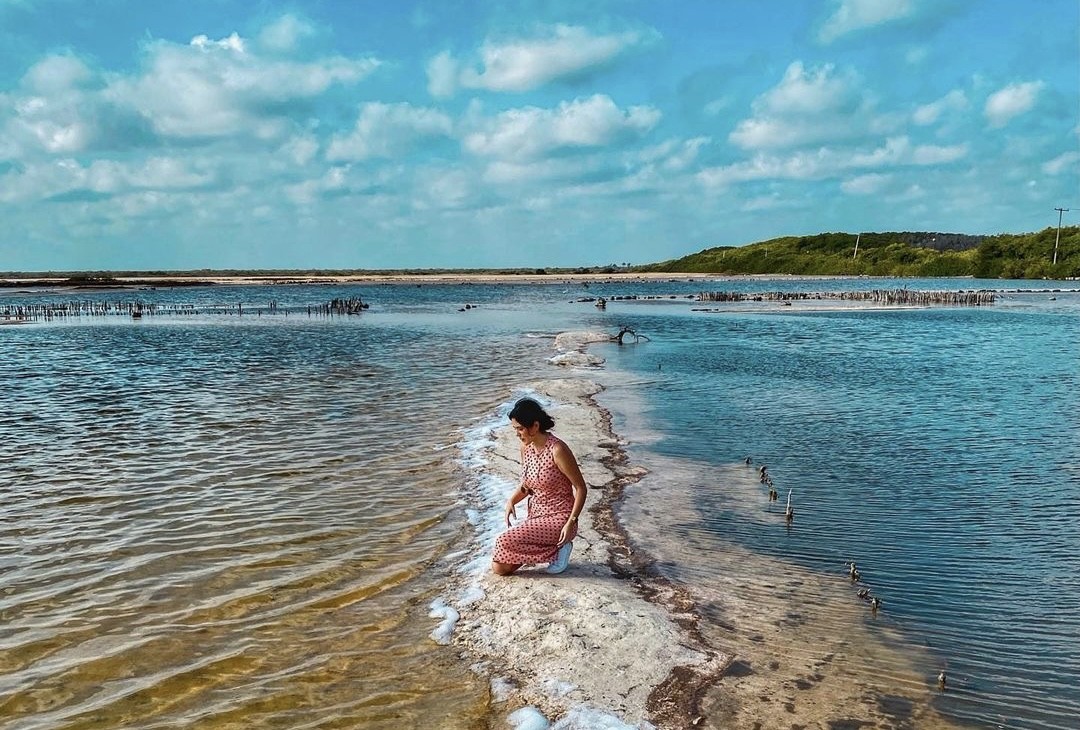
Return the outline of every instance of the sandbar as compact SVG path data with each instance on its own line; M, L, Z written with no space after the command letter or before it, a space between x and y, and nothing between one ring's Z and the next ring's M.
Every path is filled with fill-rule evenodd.
M594 360L586 367L568 366L566 377L529 383L526 389L542 398L556 422L554 431L574 450L591 491L569 568L561 575L548 575L541 565L499 578L487 570L493 534L482 532L468 568L456 574L446 596L460 618L447 641L475 671L491 680L493 727L607 728L611 730L660 728L889 727L954 728L935 711L928 669L861 619L867 608L826 577L733 547L709 558L729 565L719 586L683 586L657 572L651 549L660 544L654 509L690 515L696 507L688 492L651 490L628 502L626 497L650 478L648 471L628 461L625 445L612 430L611 415L597 401L603 390ZM508 423L492 427L481 472L506 486L503 500L519 480L519 444ZM718 474L718 484L738 500L760 491L752 468L738 464ZM605 333L566 333L556 339L555 353L584 352L590 342L610 339ZM859 668L884 657L890 677L866 676ZM808 601L813 608L793 620L791 600ZM489 525L492 511L502 512L498 497L487 505ZM779 583L780 591L759 590Z

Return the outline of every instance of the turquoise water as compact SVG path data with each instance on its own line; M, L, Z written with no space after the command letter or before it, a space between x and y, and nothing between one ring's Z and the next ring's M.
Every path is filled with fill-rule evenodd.
M699 465L691 483L703 521L673 526L673 539L692 541L700 552L732 543L829 573L844 575L849 559L857 562L865 584L885 600L881 620L900 630L907 641L930 652L949 677L949 691L939 697L938 710L982 727L1072 728L1080 712L1080 538L1080 296L1040 295L990 308L679 316L640 308L624 319L640 332L663 333L644 348L606 348L609 366L646 377L644 421L662 436L647 449ZM780 507L762 500L749 507L712 488L710 473L747 455L768 466L784 504L789 489L798 515L790 530L781 528ZM708 578L707 566L668 564L669 573L688 581ZM774 528L755 518L771 514Z
M785 311L774 305L695 313L687 295L702 290L970 289L1000 282L842 280L765 282L744 280L621 284L217 287L131 292L2 293L2 302L89 300L191 305L186 316L81 317L0 328L0 375L7 389L0 425L5 462L0 549L6 584L0 596L0 715L10 727L281 727L317 713L336 727L475 727L488 710L487 687L448 652L432 651L426 607L453 567L443 558L469 541L462 491L468 480L453 459L463 430L489 416L523 383L561 373L544 362L559 330L633 327L652 339L636 347L597 346L594 350L644 405L643 416L658 439L630 445L630 459L679 458L690 475L668 486L690 491L702 506L697 522L675 526L670 537L709 550L737 544L832 576L853 559L885 604L880 620L913 649L929 651L949 672L951 688L937 699L942 713L980 727L1070 728L1080 714L1080 526L1080 298L1070 293L1008 293L993 307L978 309ZM799 514L791 529L779 528L775 505L737 504L707 476L748 456L767 464L783 494L790 488ZM308 316L308 306L361 295L372 307L357 318ZM663 567L679 580L707 578L711 565L688 555ZM656 294L662 300L612 301L603 313L578 297ZM245 315L209 312L243 302Z

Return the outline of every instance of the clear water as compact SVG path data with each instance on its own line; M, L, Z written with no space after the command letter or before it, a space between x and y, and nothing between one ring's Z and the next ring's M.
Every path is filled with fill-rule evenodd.
M551 342L522 334L632 326L652 339L637 347L599 346L613 383L645 405L616 426L656 434L630 445L631 460L678 459L682 469L667 487L688 492L702 508L665 534L674 547L690 539L696 548L662 564L676 579L708 581L713 564L694 556L737 546L831 576L852 558L886 603L881 626L949 668L951 689L937 700L945 715L984 727L1067 728L1080 713L1074 677L1080 676L1080 437L1080 302L1075 294L1009 294L994 308L800 313L740 305L718 313L693 312L687 295L701 290L958 288L958 282L831 280L552 285L219 287L131 292L2 293L2 302L84 300L186 303L195 310L243 302L246 314L145 317L81 317L0 328L0 377L5 385L0 434L5 469L0 479L0 719L11 728L172 727L481 727L489 710L487 683L429 641L426 608L450 571L445 557L467 545L470 533L461 509L469 477L454 462L463 429L490 415L521 383L559 373L545 362ZM748 455L767 462L780 490L792 489L799 516L792 530L778 529L776 507L715 488L714 477ZM372 306L359 317L308 317L306 307L359 294ZM575 298L622 294L664 296L657 300L612 303L604 313Z
M857 561L864 584L885 600L880 623L901 632L904 641L934 657L925 674L932 682L940 666L947 669L950 689L935 702L944 714L985 727L1072 728L1080 713L1080 505L1080 296L1060 293L1053 302L1044 294L990 308L687 316L640 311L624 319L641 332L662 333L644 348L606 348L609 366L638 374L645 409L637 418L656 436L643 451L679 461L699 508L693 522L669 525L672 539L694 545L665 569L689 583L710 580L708 553L732 544L842 578L849 560ZM748 456L767 464L782 499L770 505L763 485L751 496L715 489L716 476ZM790 489L797 518L790 529L783 526L783 505ZM653 489L677 489L660 475Z

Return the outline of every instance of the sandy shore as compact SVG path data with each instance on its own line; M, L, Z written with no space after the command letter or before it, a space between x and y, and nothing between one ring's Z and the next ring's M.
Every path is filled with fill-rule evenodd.
M205 275L197 274L111 277L115 285L190 285L196 282L217 285L236 285L343 284L350 283L373 284L538 284L568 282L602 282L689 281L716 279L718 275L675 273L629 273L625 272L581 274L576 273L528 274L493 273L421 273L330 275L272 275L222 276L209 272ZM7 286L73 286L69 278L31 278L7 277L0 279L0 284ZM85 286L93 286L94 282L88 281Z
M562 575L547 575L539 565L508 578L496 577L487 570L494 538L501 529L502 504L519 479L519 443L506 422L492 426L479 472L495 486L476 518L480 544L446 596L456 627L443 636L478 673L491 679L494 727L579 729L716 728L730 729L876 727L951 728L933 709L926 669L885 644L865 621L866 607L827 578L734 548L708 558L728 565L720 586L682 586L665 579L654 568L653 548L662 549L655 510L690 516L696 508L687 494L645 489L652 497L625 503L623 494L648 483L649 473L628 462L606 412L594 399L602 390L586 369L570 368L565 378L527 384L549 407L558 433L574 450L591 491L569 568ZM556 339L556 362L595 366L599 359L585 351L589 342L608 337L601 333L566 333ZM759 491L753 468L739 465L718 476L736 500ZM890 677L862 676L856 668L883 658L892 669ZM783 584L774 599L763 602L761 586ZM792 602L810 603L812 611L793 614Z

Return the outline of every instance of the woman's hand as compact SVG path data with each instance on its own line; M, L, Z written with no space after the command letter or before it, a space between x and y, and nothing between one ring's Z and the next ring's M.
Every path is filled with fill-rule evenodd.
M560 547L570 541L573 530L576 525L576 520L571 519L566 522L560 532L558 546Z
M512 501L508 501L505 510L505 519L507 528L511 527L511 521L516 518L516 512L515 503Z

